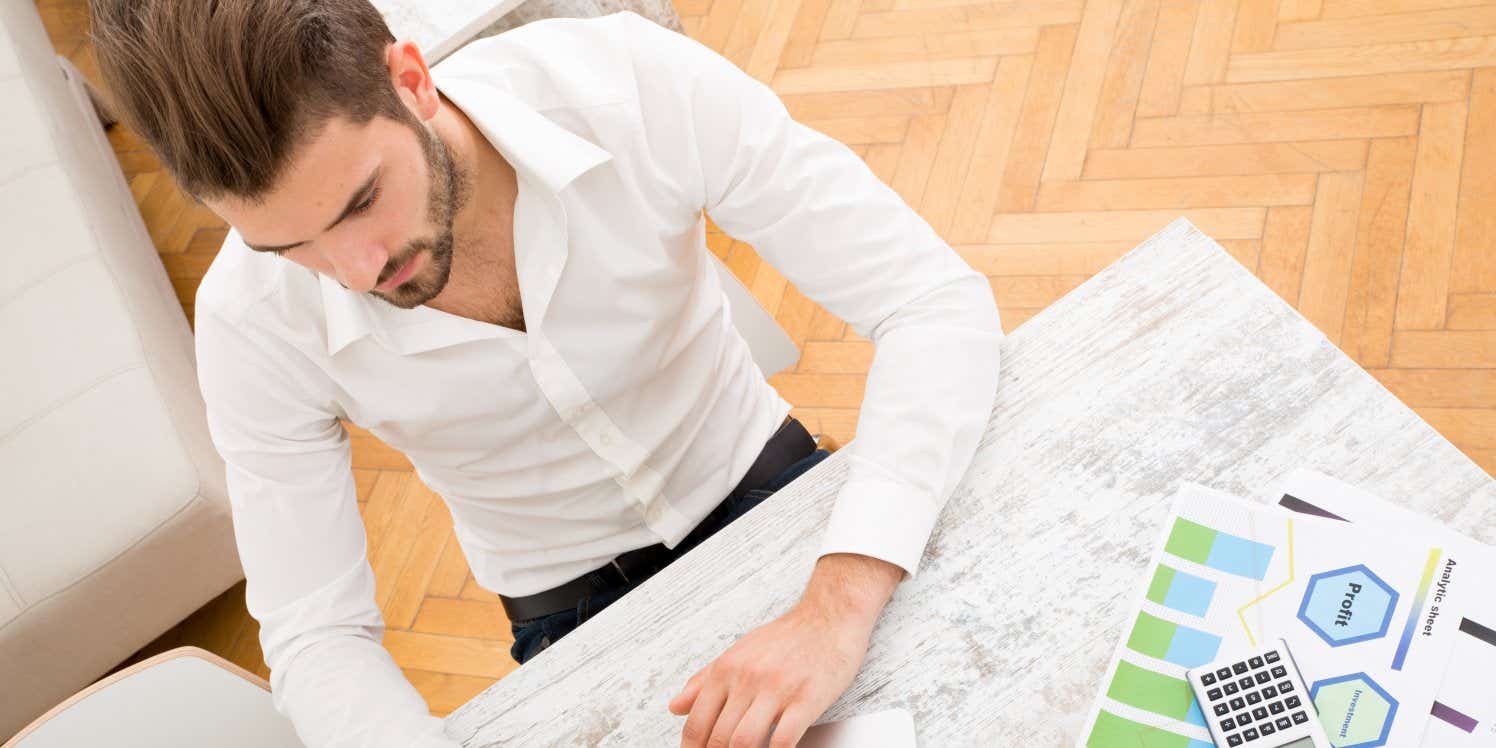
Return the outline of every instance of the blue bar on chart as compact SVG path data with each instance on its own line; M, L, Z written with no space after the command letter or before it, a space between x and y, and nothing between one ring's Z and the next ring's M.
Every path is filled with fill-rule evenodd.
M1215 582L1160 564L1155 571L1153 579L1146 594L1148 600L1178 611L1199 617L1205 617L1216 587Z
M1233 535L1181 518L1177 518L1166 542L1165 549L1170 554L1234 575L1260 580L1265 578L1274 550L1273 546Z
M1205 720L1202 710L1198 701L1193 701L1188 713L1185 718L1186 722L1208 729Z

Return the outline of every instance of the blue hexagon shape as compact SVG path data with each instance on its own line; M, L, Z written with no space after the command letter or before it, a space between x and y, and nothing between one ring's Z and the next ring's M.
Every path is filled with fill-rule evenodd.
M1364 673L1353 673L1319 681L1310 686L1310 699L1313 703L1331 744L1337 748L1375 748L1386 745L1398 706L1395 699Z
M1331 646L1343 646L1381 637L1386 634L1399 594L1365 566L1360 564L1317 574L1310 577L1298 614L1299 619Z

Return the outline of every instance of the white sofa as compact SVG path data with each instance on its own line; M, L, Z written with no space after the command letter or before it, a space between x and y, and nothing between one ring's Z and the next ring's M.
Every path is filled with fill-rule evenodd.
M0 577L0 742L105 673L243 577L234 541L222 463L210 441L196 378L191 332L75 70L70 72L55 54L31 0L0 0L0 225Z

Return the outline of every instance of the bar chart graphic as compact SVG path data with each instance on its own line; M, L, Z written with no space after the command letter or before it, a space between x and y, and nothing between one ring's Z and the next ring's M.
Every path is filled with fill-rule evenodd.
M1496 596L1490 595L1489 579L1496 578L1496 551L1469 541L1428 542L1413 523L1394 519L1383 529L1356 522L1363 500L1332 508L1346 522L1260 504L1187 482L1176 493L1172 514L1159 524L1150 564L1140 567L1131 608L1118 621L1120 634L1082 735L1087 748L1200 748L1210 743L1209 708L1201 715L1187 673L1259 647L1263 642L1280 639L1306 674L1319 678L1305 691L1324 724L1345 748L1386 748L1419 745L1453 748L1496 747L1496 692L1490 686L1496 662ZM1399 643L1405 618L1416 621L1411 645Z
M1265 577L1275 548L1267 544L1243 538L1202 525L1181 517L1176 519L1166 542L1165 552L1223 572L1260 581Z
M1496 631L1476 621L1463 617L1458 631L1495 648L1496 646Z
M1220 636L1159 618L1141 610L1127 641L1127 647L1133 651L1187 668L1192 668L1211 661L1215 658L1221 643Z
M1460 668L1468 681L1482 682L1496 662L1496 630L1464 616L1457 630L1463 638L1457 644L1459 654L1456 667ZM1431 716L1468 734L1475 734L1482 723L1465 705L1447 703L1443 700L1436 700L1431 709ZM1455 692L1449 700L1453 701L1464 694ZM1465 702L1478 701L1466 697ZM1485 721L1489 724L1490 718L1486 717Z
M1462 713L1455 709L1439 701L1435 701L1432 706L1430 714L1434 717L1468 733L1474 733L1478 725L1478 721L1474 718Z
M1146 594L1148 600L1180 612L1203 618L1207 613L1216 588L1215 582L1160 564L1156 569L1152 580Z

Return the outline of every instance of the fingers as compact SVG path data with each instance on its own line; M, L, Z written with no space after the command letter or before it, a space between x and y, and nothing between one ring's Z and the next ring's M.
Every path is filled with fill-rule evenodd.
M690 712L704 680L705 668L692 676L679 694L672 699L668 707L671 712L677 715L685 715Z
M708 740L705 745L709 748L726 748L740 722L752 703L752 695L744 696L745 689L738 688L735 692L731 693L725 706L716 720ZM740 745L734 742L734 746Z
M726 700L727 689L717 681L709 684L697 695L682 733L682 748L703 748L722 708Z
M769 748L794 748L820 713L804 702L796 702L788 707L780 717L778 724L774 731L769 743Z
M779 711L779 704L777 700L761 697L756 699L744 715L731 735L730 742L725 744L733 748L760 748L768 735L772 724ZM719 729L722 724L719 719Z

